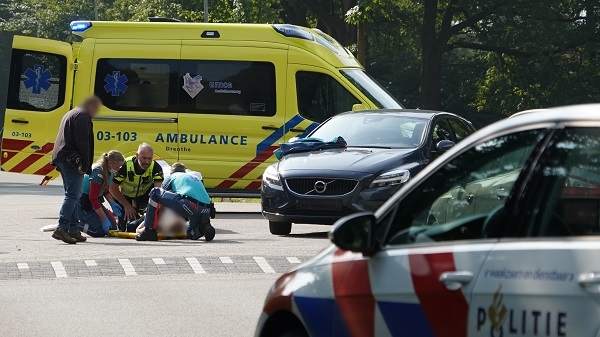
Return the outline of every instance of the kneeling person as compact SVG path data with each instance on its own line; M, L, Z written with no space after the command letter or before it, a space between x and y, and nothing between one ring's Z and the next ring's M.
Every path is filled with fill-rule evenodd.
M80 231L85 233L93 237L102 237L109 234L109 230L117 228L117 224L114 218L102 204L104 200L108 201L115 215L121 216L123 211L119 204L116 203L109 191L109 187L112 182L115 173L123 164L125 159L119 151L113 150L107 153L104 153L93 167L90 175L85 175L81 198L80 199L80 214L82 217L80 220ZM78 237L77 241L85 241Z
M163 188L155 188L151 190L145 217L145 227L143 231L135 237L137 241L157 241L158 211L161 206L169 208L182 217L189 219L188 238L197 241L203 234L206 241L211 241L215 235L215 230L210 223L210 198L204 187L203 183L197 176L183 172L176 172L169 176L168 180L163 184Z

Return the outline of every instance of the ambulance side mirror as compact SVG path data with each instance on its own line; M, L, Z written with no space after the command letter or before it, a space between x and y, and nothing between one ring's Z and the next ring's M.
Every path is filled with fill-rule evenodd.
M367 110L368 108L364 104L360 103L358 104L354 104L352 107L352 111L356 111Z
M361 212L344 217L337 221L329 233L330 240L338 247L344 250L363 253L363 255L370 256L374 255L379 249L375 237L375 231L376 219L373 213L369 212Z

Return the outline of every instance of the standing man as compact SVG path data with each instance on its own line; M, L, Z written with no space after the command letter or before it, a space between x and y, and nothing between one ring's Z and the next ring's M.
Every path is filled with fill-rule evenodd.
M179 169L175 169L162 188L153 188L151 192L145 217L145 227L143 231L135 237L137 241L157 241L158 213L161 206L169 208L178 214L182 217L189 219L189 226L187 233L189 239L196 240L204 235L206 241L212 241L215 235L215 230L210 223L210 218L211 210L210 206L211 200L202 182L198 176L189 173L185 173L185 166L178 164Z
M122 231L126 231L128 221L132 221L140 218L140 213L143 213L148 204L150 190L155 187L160 187L164 179L162 167L157 162L153 160L154 154L153 148L148 143L142 143L138 148L136 155L126 159L125 163L117 173L113 180L114 183L110 185L109 191L117 201L124 209L123 215L118 218L118 228Z
M61 174L65 193L65 197L60 210L58 227L51 236L57 240L61 240L66 243L73 244L86 241L86 238L81 235L78 224L77 206L82 193L83 175L91 172L91 164L93 160L94 148L93 128L92 119L98 112L102 104L99 98L93 96L84 100L82 104L65 114L62 119L54 146L51 164L55 166Z

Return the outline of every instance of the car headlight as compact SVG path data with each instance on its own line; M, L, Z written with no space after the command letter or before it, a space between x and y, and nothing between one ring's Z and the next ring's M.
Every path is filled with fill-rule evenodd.
M264 173L262 177L263 181L270 185L272 187L281 190L283 190L282 184L278 173L276 168L273 166L268 166Z
M378 177L370 184L369 188L375 188L401 184L405 183L410 177L410 172L405 169L395 169L382 174Z

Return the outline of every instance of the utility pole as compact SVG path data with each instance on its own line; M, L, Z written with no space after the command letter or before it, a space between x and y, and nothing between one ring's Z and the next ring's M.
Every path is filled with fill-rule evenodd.
M97 0L94 0L94 9L95 17L95 21L98 21L98 7Z
M204 22L207 23L208 21L208 0L204 0Z

